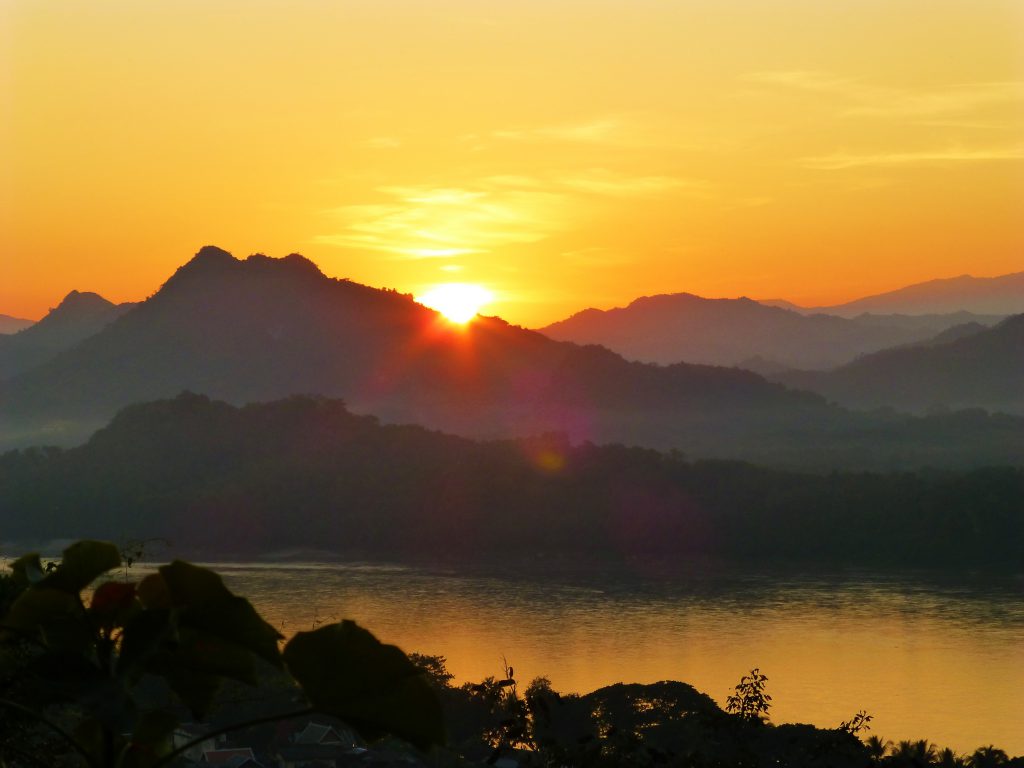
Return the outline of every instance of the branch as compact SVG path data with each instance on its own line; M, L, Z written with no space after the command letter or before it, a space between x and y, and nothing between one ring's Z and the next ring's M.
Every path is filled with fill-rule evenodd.
M17 702L6 699L0 699L0 707L16 711L31 718L50 729L69 745L93 768L98 768L94 758L69 734L59 726L32 709Z
M153 764L152 768L159 768L170 763L189 749L213 737L250 727L283 720L314 714L317 710L311 707L300 710L261 717L229 725L209 732L188 742L172 751Z

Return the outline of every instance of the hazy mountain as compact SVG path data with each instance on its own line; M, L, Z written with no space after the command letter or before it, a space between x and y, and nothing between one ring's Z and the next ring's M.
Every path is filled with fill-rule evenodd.
M776 371L788 368L821 369L834 367L850 361L860 355L896 345L923 341L953 325L975 318L961 314L946 317L934 316L925 319L866 315L862 318L848 319L824 314L806 315L782 308L766 306L749 299L710 299L684 293L639 298L626 307L608 310L588 309L539 330L553 339L603 345L630 359L662 363L687 362L720 365L754 366L758 371Z
M1024 271L990 278L978 278L967 275L918 283L896 290L862 298L844 304L820 307L804 308L783 300L766 300L762 303L784 307L806 313L823 313L851 317L864 313L941 314L964 311L982 314L1009 315L1024 312Z
M32 325L34 321L2 314L0 314L0 335L12 334L27 328Z
M258 255L242 260L209 246L179 270L152 296L95 334L43 364L0 385L0 415L6 446L80 441L126 404L175 395L184 388L240 404L303 392L343 398L353 409L394 422L415 423L464 435L492 437L562 431L575 441L622 442L682 450L692 456L740 457L779 465L848 466L961 466L1008 462L1024 448L1022 422L994 421L983 415L948 423L909 420L896 414L863 415L828 406L820 396L785 389L749 371L685 364L662 366L630 362L601 347L559 342L493 318L482 318L464 328L453 326L408 296L326 277L310 262L297 254L277 260Z
M164 537L180 548L223 552L263 552L312 547L357 557L514 557L518 555L599 555L605 560L654 553L682 557L838 563L1019 568L1024 564L1024 470L1007 468L960 473L791 473L730 462L688 462L677 456L621 446L572 445L555 435L516 441L473 441L409 426L384 426L371 417L353 415L340 401L300 398L236 408L195 394L128 407L84 446L70 450L12 452L0 457L0 511L6 540L76 537L113 539Z
M619 435L614 424L630 420L637 409L653 414L668 409L680 417L697 418L734 411L824 407L816 396L791 392L748 372L684 364L666 368L627 362L605 349L560 343L495 318L482 318L465 328L454 327L408 296L325 277L313 263L298 255L273 260L259 254L240 261L218 248L207 247L176 272L157 293L94 335L4 385L3 412L24 431L45 420L53 426L84 419L95 424L131 402L173 395L186 388L238 403L305 392L343 397L355 407L385 416L480 434L564 428L581 437Z
M857 407L889 406L920 411L935 406L964 407L976 406L1024 413L1024 314L1008 318L993 328L960 327L948 330L946 339L938 338L927 344L888 350L865 356L857 361L830 372L789 372L777 375L779 381L818 392L842 404Z
M131 308L132 304L115 305L95 293L72 291L41 320L19 332L5 337L0 337L0 379L10 378L45 361L82 340L94 334Z

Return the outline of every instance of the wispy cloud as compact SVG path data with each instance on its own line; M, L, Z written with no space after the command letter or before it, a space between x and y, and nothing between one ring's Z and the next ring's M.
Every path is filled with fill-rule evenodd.
M521 175L493 175L456 187L419 185L378 187L374 192L385 197L385 202L344 206L330 212L340 224L340 232L317 236L315 242L386 252L403 259L447 258L489 251L504 245L535 242L576 226L589 211L586 197L625 198L667 194L708 195L708 185L700 180L662 176L628 176L605 169L592 170L541 177Z
M925 90L877 86L856 78L842 77L822 71L785 70L748 73L740 77L740 81L773 87L832 95L847 103L838 109L841 116L926 118L971 113L987 107L1014 104L1024 104L1024 81L1006 81L957 83Z
M628 132L624 123L620 118L609 117L574 123L568 123L534 127L499 130L491 132L490 138L511 141L535 141L539 140L593 144L621 144L628 141Z
M492 190L420 186L379 188L379 192L391 198L387 203L346 206L333 211L344 227L341 233L317 236L316 241L341 246L383 251L405 259L446 258L489 250L500 245L535 242L563 228L565 202L559 195L538 190Z
M828 155L801 158L800 162L804 167L820 170L840 170L868 166L941 165L1020 160L1024 159L1024 145L977 149L954 148L926 151L876 153L862 154L836 153Z

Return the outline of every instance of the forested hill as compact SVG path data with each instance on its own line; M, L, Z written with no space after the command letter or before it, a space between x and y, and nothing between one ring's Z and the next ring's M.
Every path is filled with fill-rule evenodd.
M129 407L81 448L16 451L0 456L0 516L8 542L83 537L115 539L165 537L176 547L249 555L298 547L391 558L463 556L499 557L538 552L610 557L657 553L689 558L710 557L863 564L1023 568L1024 560L1024 470L1015 467L918 474L836 473L821 475L780 472L732 462L687 462L680 456L618 445L572 447L558 435L518 441L479 442L408 426L383 426L371 417L352 415L340 401L300 398L238 408L195 394Z
M107 421L118 409L132 403L172 396L186 388L237 403L278 398L302 392L341 398L365 411L453 431L507 435L525 422L543 427L585 430L604 436L626 433L608 412L651 413L664 425L666 408L678 425L697 413L732 420L736 411L773 412L788 416L826 409L819 396L794 392L748 371L689 365L662 367L632 363L605 349L561 343L495 318L480 318L465 327L455 326L405 295L324 276L312 262L296 254L278 260L255 254L242 261L210 245L179 269L155 294L100 331L44 363L0 384L0 420L22 432L54 435L71 421ZM628 427L642 433L641 420Z

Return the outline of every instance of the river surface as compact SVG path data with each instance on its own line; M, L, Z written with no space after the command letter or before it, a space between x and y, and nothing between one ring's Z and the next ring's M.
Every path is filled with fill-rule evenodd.
M740 677L756 666L767 675L774 722L805 722L831 728L863 709L873 716L871 732L890 740L925 739L964 753L992 743L1013 755L1024 754L1024 578L969 575L949 579L916 574L849 573L807 576L768 571L753 573L710 568L684 570L647 565L614 568L537 566L480 568L299 562L295 563L212 563L233 590L250 598L268 620L287 634L348 617L405 650L444 655L458 683L500 674L506 658L521 683L545 675L560 692L587 692L615 682L686 681L722 704Z

